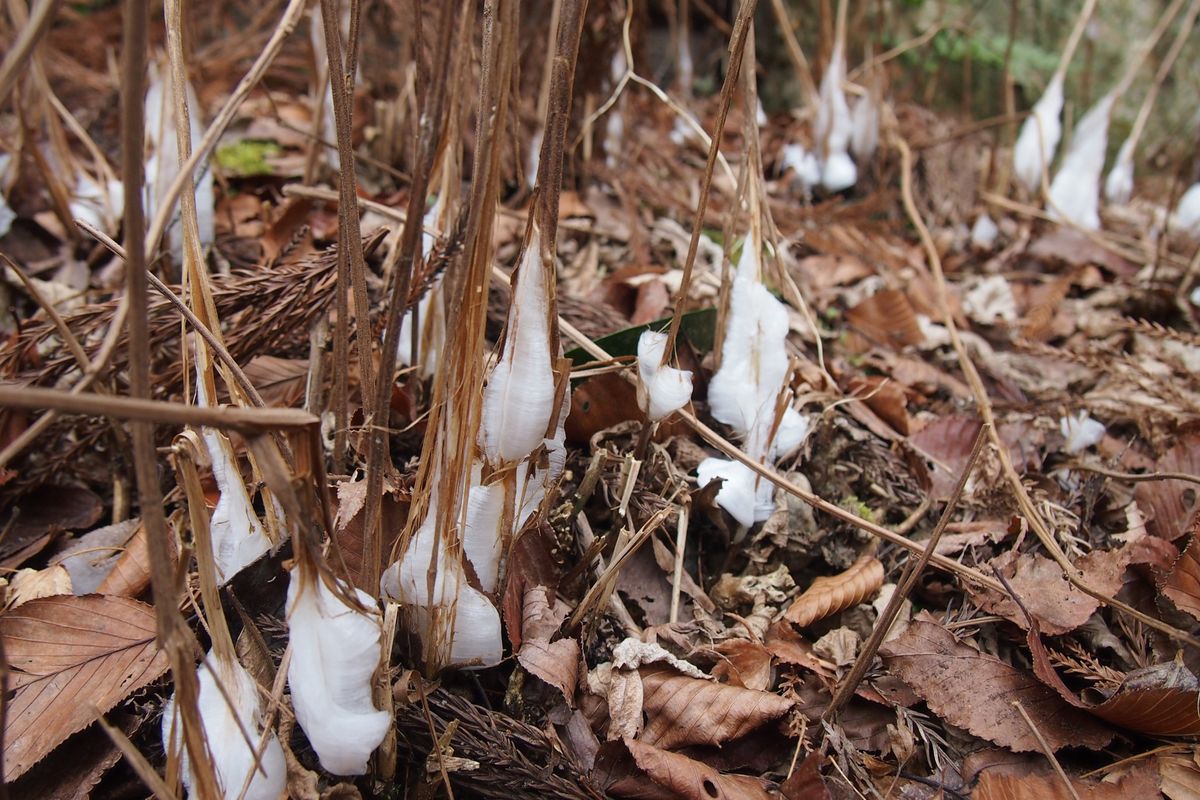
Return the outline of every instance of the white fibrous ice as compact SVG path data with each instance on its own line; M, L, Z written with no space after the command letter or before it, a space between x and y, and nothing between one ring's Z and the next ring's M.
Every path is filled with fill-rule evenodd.
M344 590L354 594L365 609L354 608L330 588L320 576L305 576L302 565L292 568L287 597L286 610L292 654L288 670L288 682L296 717L325 770L336 775L364 775L370 755L382 741L391 723L389 712L376 709L372 696L374 674L382 658L381 619L373 599L365 593L342 584Z
M1134 185L1134 170L1133 143L1131 139L1127 139L1122 145L1118 152L1113 166L1109 172L1104 185L1105 198L1111 205L1122 205L1128 203L1132 196Z
M1029 192L1035 192L1041 184L1043 169L1048 170L1060 140L1062 130L1060 118L1064 100L1062 75L1055 74L1043 95L1034 106L1031 115L1024 121L1013 151L1014 174L1018 182Z
M165 199L168 189L178 175L180 165L172 78L169 71L163 76L155 66L151 64L145 103L145 192L147 217L152 217ZM214 241L215 201L211 170L205 169L195 183L195 197L200 248L208 247ZM203 134L203 128L200 122L200 106L193 88L189 83L185 87L188 109L190 142L192 151L199 147ZM179 210L177 206L168 231L169 250L177 263L182 263L183 234Z
M1087 411L1083 410L1074 415L1060 418L1060 430L1065 440L1064 451L1069 455L1074 455L1101 442L1106 434L1106 427L1099 421L1091 419Z
M1191 186L1181 197L1171 218L1170 225L1171 229L1183 232L1194 239L1200 239L1200 182Z
M7 234L16 218L16 214L9 205L5 195L9 187L8 173L11 160L11 154L0 154L0 238Z
M646 330L639 337L637 353L638 362L638 399L643 411L651 421L659 420L688 404L692 393L692 372L662 365L662 359L667 341L667 333Z
M821 184L829 191L840 191L851 187L857 179L857 168L847 152L853 133L853 123L842 85L846 69L844 52L840 43L834 47L830 62L821 82L815 132L819 150L822 154Z
M786 307L761 284L760 245L753 234L746 240L733 283L721 354L721 365L709 384L708 400L712 416L743 436L743 450L755 461L773 464L776 459L800 446L808 431L808 421L788 405L776 410L790 366L784 345L789 327ZM717 496L717 502L745 526L764 519L773 511L772 487L742 463L707 458L698 474L701 487L717 476L726 480Z
M206 428L201 432L212 463L213 478L218 487L219 497L210 521L210 532L218 582L224 584L244 568L266 553L271 546L266 530L256 513L240 471L232 445L224 432ZM197 405L210 408L213 404L207 394L205 377L201 373L199 359L197 359Z
M542 262L540 230L535 225L522 257L516 276L513 294L499 359L489 373L484 390L480 437L481 447L491 464L518 462L528 456L545 438L554 406L555 384L550 347L550 327L547 277Z
M616 102L606 115L605 134L603 142L606 166L614 169L619 162L619 157L623 147L624 129L624 104L619 96ZM614 92L627 72L627 64L623 48L618 48L614 54L610 68L610 79Z
M405 605L420 636L430 638L448 647L444 657L447 664L462 667L486 667L498 664L504 655L499 612L489 599L468 582L462 563L457 559L445 537L437 535L435 514L431 511L417 531L403 557L385 572L381 587L385 595ZM487 527L491 519L485 515L499 511L499 503L486 495L476 510L475 524ZM493 574L483 557L499 559L499 552L484 554L476 550L482 568ZM434 648L426 641L426 652Z
M77 175L75 185L69 203L69 209L73 218L81 220L100 230L115 234L123 211L124 193L123 184L117 180L106 180L103 184L81 170Z
M879 139L879 108L875 97L870 93L859 98L855 103L852 114L852 134L850 142L850 151L858 163L865 164L875 153L878 147Z
M440 274L418 302L416 313L406 312L403 318L397 345L399 362L407 366L413 366L413 336L417 333L418 352L417 356L418 374L423 378L429 378L436 372L440 356L444 350L446 334L445 310L442 292L442 278ZM439 196L423 218L422 255L427 261L438 238L433 232L438 229L445 203L444 194Z
M241 797L247 800L279 800L286 788L287 772L283 750L273 731L268 733L261 757L256 764L255 751L263 734L264 709L258 689L249 673L237 662L226 663L211 651L198 668L198 711L213 769L223 798L231 800ZM182 780L189 795L197 796L195 775L183 741L182 721L173 694L164 708L161 727L164 748L180 752ZM253 770L245 795L241 790Z
M977 217L971 229L971 243L973 247L982 250L990 250L994 246L999 232L999 228L989 214L985 212Z
M1110 92L1094 105L1079 121L1074 130L1071 142L1050 187L1047 213L1054 219L1069 221L1086 230L1100 229L1099 207L1100 181L1105 161L1107 145L1107 131L1115 96Z
M799 184L803 194L807 195L821 182L821 165L815 153L808 151L802 144L795 143L785 145L781 152L781 169L786 175L789 171Z

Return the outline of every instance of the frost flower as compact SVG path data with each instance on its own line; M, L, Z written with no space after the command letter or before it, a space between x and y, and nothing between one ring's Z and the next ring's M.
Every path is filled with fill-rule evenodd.
M223 797L229 800L240 797L250 800L279 800L286 788L286 767L283 751L273 731L269 733L260 760L255 765L255 752L263 733L263 708L255 681L237 661L226 664L211 651L198 669L198 710L213 768ZM165 748L181 750L182 779L189 794L194 794L196 781L186 749L182 747L182 721L177 712L175 699L172 695L165 708L162 719L162 736ZM253 769L253 776L244 795L240 791Z
M816 137L823 156L821 182L825 189L834 192L851 188L857 179L857 169L847 150L854 132L854 125L842 85L846 69L843 47L840 43L835 46L828 68L821 80L818 110L815 128Z
M1195 183L1181 196L1171 221L1172 229L1181 231L1194 239L1200 239L1200 183Z
M1050 187L1049 213L1052 218L1069 221L1087 230L1100 229L1099 206L1099 185L1106 155L1108 125L1116 96L1110 92L1094 105L1076 125L1070 146Z
M638 344L638 403L651 421L658 421L686 405L692 395L692 372L661 365L668 336L664 333L647 330L641 334Z
M331 590L321 578L304 574L304 566L293 567L287 595L286 612L293 655L288 671L288 682L296 717L325 770L336 775L364 775L369 757L382 741L390 725L390 713L376 709L372 697L372 677L382 658L380 614L375 610L375 601L363 591L347 587L369 611L357 610Z
M1043 169L1048 167L1053 158L1060 139L1062 130L1060 118L1064 101L1063 90L1063 79L1061 74L1055 74L1043 95L1034 106L1031 115L1024 121L1014 148L1014 174L1019 183L1029 192L1035 192L1040 185Z
M1060 418L1060 430L1066 441L1064 447L1065 452L1069 455L1074 455L1099 443L1105 435L1107 429L1101 422L1091 419L1087 411L1083 410L1076 415Z
M1105 198L1111 205L1123 205L1129 202L1134 188L1134 177L1133 140L1130 138L1125 140L1118 152L1114 164L1105 181Z

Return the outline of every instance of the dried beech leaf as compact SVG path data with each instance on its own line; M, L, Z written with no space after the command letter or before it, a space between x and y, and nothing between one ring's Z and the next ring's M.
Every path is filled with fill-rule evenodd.
M131 599L92 595L43 598L0 616L0 634L11 669L9 689L14 692L8 707L4 738L5 780L14 780L74 732L81 730L132 692L160 676L168 668L167 656L156 647L154 610L149 606Z
M1101 704L1085 703L1065 685L1054 668L1036 625L1026 635L1033 661L1034 673L1068 703L1113 724L1153 736L1200 735L1200 681L1179 661L1162 663L1129 673L1115 693Z
M799 627L805 627L867 600L877 592L883 584L884 570L881 562L871 554L864 554L846 570L838 575L818 577L792 604L785 613L786 618Z
M718 745L741 736L789 712L793 702L771 693L740 688L686 676L668 668L648 667L640 670L643 692L642 708L649 718L640 740L668 750L690 745Z
M1070 790L1057 774L1020 776L1008 774L987 772L983 774L971 796L973 800L1129 800L1133 798L1155 798L1159 796L1159 781L1152 764L1145 764L1132 770L1115 782L1101 782L1072 778Z
M1162 754L1157 757L1161 792L1170 800L1193 800L1200 796L1200 754L1194 749L1191 753L1177 754Z
M763 644L746 639L729 639L719 644L715 649L721 659L712 670L713 676L731 685L758 691L767 690L771 683L771 653Z
M148 543L144 526L138 523L137 530L127 543L125 548L111 571L102 581L95 591L100 594L134 598L140 595L148 588L150 581L150 569Z
M1188 545L1173 566L1162 585L1161 590L1179 609L1200 620L1200 536L1193 535Z
M572 638L565 638L552 642L542 639L526 639L517 656L519 662L527 671L561 691L570 707L574 707L573 699L578 682L580 657L580 650L578 641Z
M767 789L763 781L749 776L724 774L708 765L679 754L670 752L636 740L624 741L637 765L657 784L672 791L685 800L767 800L773 796Z
M922 344L925 339L917 321L915 312L907 296L902 290L886 289L874 294L846 312L847 321L873 340L899 349L905 346Z
M10 579L5 599L5 609L12 609L34 600L47 597L72 594L71 578L65 567L59 564L41 570L27 569L18 570Z
M832 800L832 796L820 772L820 767L824 759L819 751L815 751L808 754L781 786L780 791L785 800Z
M1037 619L1040 630L1051 635L1060 635L1071 631L1085 623L1100 605L1100 601L1076 588L1064 576L1062 568L1051 559L1039 555L1021 554L1013 562L1007 554L991 562L1005 574L1017 596L1025 607ZM1131 553L1123 548L1119 550L1094 551L1076 560L1074 566L1081 571L1084 582L1110 596L1120 590L1123 572L1131 559ZM991 612L1003 616L1024 628L1028 628L1027 618L1011 597L987 590L972 593L982 607Z
M303 398L309 371L308 359L289 359L266 355L253 357L245 367L245 373L267 406L293 407L298 405Z
M1069 745L1097 749L1111 741L1113 732L1080 710L1073 708L1035 676L958 642L952 633L939 624L923 620L913 620L903 636L882 646L880 652L888 668L925 699L930 708L949 723L965 729L975 735L1016 751L1033 751L1039 748L1036 738L1013 703L1019 701L1054 751Z
M1193 483L1177 480L1157 480L1138 483L1133 494L1140 508L1146 513L1149 530L1161 537L1173 542L1186 532L1200 503L1200 488ZM1174 447L1157 460L1154 470L1162 472L1181 472L1194 475L1200 474L1200 435L1194 434L1182 435Z

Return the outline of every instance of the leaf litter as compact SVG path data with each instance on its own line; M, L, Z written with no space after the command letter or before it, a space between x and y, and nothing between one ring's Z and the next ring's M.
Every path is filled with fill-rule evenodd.
M7 310L0 320L0 558L3 564L4 778L16 796L136 795L255 797L286 784L292 796L728 797L1195 797L1200 790L1200 560L1197 556L1200 346L1186 156L1164 139L1151 159L1132 159L1143 129L1126 141L1100 201L1104 138L1079 128L1059 149L1064 104L1084 101L1068 67L1089 20L1110 21L1094 0L1063 13L1044 61L1059 68L1022 86L1036 103L1021 132L964 122L905 59L881 60L882 32L911 12L849 4L665 4L671 13L568 0L526 5L292 3L252 14L231 0L214 13L152 19L146 41L126 40L119 7L90 4L7 9L0 37L32 36L28 67L0 66L0 250ZM1121 79L1085 117L1107 122L1135 95L1145 124L1200 5L1178 0L1137 34ZM129 213L149 201L152 289L141 343L125 329ZM109 53L147 56L146 135L131 130ZM142 190L125 191L120 149L143 146ZM1158 39L1172 42L1150 83L1133 81ZM201 168L186 187L177 157L202 148ZM148 512L146 475L164 492L163 515ZM946 17L932 39L975 23ZM919 35L911 52L948 58ZM156 423L153 443L137 436L136 421ZM934 558L905 578L935 536ZM254 41L229 36L244 15ZM800 106L779 86L803 86Z

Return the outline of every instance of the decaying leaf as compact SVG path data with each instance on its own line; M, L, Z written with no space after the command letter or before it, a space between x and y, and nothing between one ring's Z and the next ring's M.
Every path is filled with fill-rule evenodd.
M861 555L846 571L834 576L822 576L815 579L808 589L794 601L785 614L789 621L802 628L867 600L879 590L883 583L884 571L882 563L871 553Z
M133 535L126 543L125 549L120 555L112 569L96 589L97 593L131 598L139 596L150 586L150 564L149 547L144 526L136 521L136 529Z
M846 312L846 319L867 336L881 343L888 344L899 349L904 346L921 344L925 338L917 321L915 312L906 294L899 289L885 289L871 296Z
M1200 796L1200 755L1195 748L1180 754L1165 753L1157 757L1161 793L1171 800L1192 800Z
M749 776L724 774L710 766L677 753L673 753L637 740L624 741L637 765L657 784L672 791L685 800L768 800L772 795L763 781Z
M922 696L932 710L952 724L966 729L975 735L1016 751L1031 751L1039 749L1037 739L1013 703L1018 700L1052 748L1056 750L1068 746L1102 748L1114 735L1107 727L1070 705L1030 673L1016 668L957 641L952 633L939 624L925 620L913 620L903 636L882 646L880 652L888 668Z
M1021 776L989 772L982 775L972 795L973 800L1130 800L1134 798L1153 798L1158 796L1160 782L1152 765L1146 764L1129 772L1114 782L1103 782L1072 778L1070 789L1057 774Z
M720 643L715 649L721 659L712 670L713 676L734 686L760 691L768 689L771 683L771 652L761 643L745 639L731 639Z
M693 678L664 667L645 667L640 670L643 693L643 709L649 719L639 741L666 749L674 749L689 745L718 745L743 735L787 713L794 703L778 695Z
M155 645L155 616L151 607L130 599L91 595L82 597L65 596L37 599L0 617L0 632L10 666L10 689L15 692L9 704L5 728L5 780L18 777L70 735L83 728L130 693L152 681L168 669L167 657Z
M549 591L545 586L535 586L526 591L523 613L522 630L523 642L517 654L518 661L527 671L560 690L570 706L574 706L574 694L579 680L580 651L578 641L572 638L552 639L570 610L565 603L556 598L551 603Z
M1162 584L1161 591L1180 609L1200 620L1200 537L1194 534L1189 543L1174 564Z
M1200 488L1193 483L1177 480L1139 482L1135 489L1135 498L1147 517L1150 530L1158 536L1173 541L1183 535L1189 528L1192 518L1200 504ZM1155 470L1162 472L1181 472L1195 475L1200 473L1200 436L1194 433L1179 437L1177 444L1156 461Z
M1052 635L1060 635L1071 631L1085 623L1101 604L1097 599L1079 590L1068 581L1057 563L1041 555L1021 554L1014 561L1008 553L993 561L1005 575L1020 601L1037 620L1041 630ZM1125 548L1118 550L1094 551L1075 560L1074 566L1081 571L1083 581L1111 597L1120 589L1123 572L1132 554ZM1011 597L987 590L980 590L975 596L980 605L987 610L1005 617L1024 628L1028 627L1026 616Z
M35 599L62 595L70 595L72 591L71 578L64 566L56 565L41 570L21 569L10 578L5 594L4 609L13 609Z

